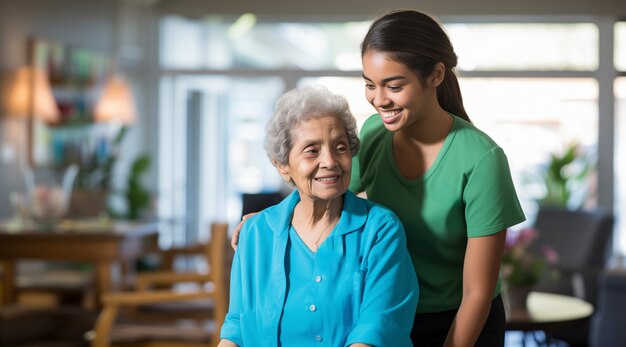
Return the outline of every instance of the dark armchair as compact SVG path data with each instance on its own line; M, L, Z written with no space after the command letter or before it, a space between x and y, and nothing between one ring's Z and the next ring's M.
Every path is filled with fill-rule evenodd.
M533 242L531 252L540 253L542 245L549 245L558 253L559 259L555 265L560 275L556 278L544 277L532 290L575 296L597 306L598 281L610 255L612 241L613 218L611 214L601 209L572 211L556 207L541 207L536 218L535 227L538 231L538 238ZM587 346L590 328L588 324L580 329L553 336L568 343L570 347Z
M601 277L598 298L598 304L592 322L590 342L589 346L593 347L612 346L623 345L626 340L626 330L623 323L626 319L626 270L622 268L621 271L613 271L605 273Z
M532 251L540 254L542 245L548 245L558 252L559 259L556 264L560 274L557 279L547 278L542 281L533 289L543 291L571 295L585 300L595 305L597 298L597 285L599 277L610 255L613 224L613 216L602 209L573 211L555 207L541 207L537 215L535 226L539 234L532 246Z

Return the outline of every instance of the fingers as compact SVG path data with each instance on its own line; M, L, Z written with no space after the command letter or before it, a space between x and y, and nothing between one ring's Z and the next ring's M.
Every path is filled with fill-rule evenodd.
M256 212L252 212L247 214L242 217L242 222L244 222L248 219L258 213ZM241 222L240 224L242 224Z
M236 251L238 243L240 230L243 222L243 219L237 226L234 231L231 240L231 247Z
M242 218L242 221L240 221L234 230L231 240L231 246L235 251L237 248L239 237L239 235L241 231L243 224L248 217L248 215L247 215Z
M241 229L245 221L256 214L256 212L254 213L250 213L243 216L242 219L236 227L233 232L233 234L231 240L231 246L235 251L237 248L238 243L241 230Z

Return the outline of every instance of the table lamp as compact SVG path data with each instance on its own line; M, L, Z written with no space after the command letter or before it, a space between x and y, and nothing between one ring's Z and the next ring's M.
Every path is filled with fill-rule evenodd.
M59 121L60 117L60 113L52 92L51 86L44 70L29 66L25 66L20 68L16 71L14 80L9 91L7 110L10 116L14 116L27 118L31 117L40 119L47 123L54 123Z
M53 95L51 86L48 77L43 69L30 66L22 66L15 71L7 92L6 101L6 111L8 116L17 119L23 120L22 124L23 130L18 132L26 134L29 133L29 126L34 120L38 120L44 123L57 123L60 119L60 112ZM23 169L28 165L28 139L33 135L27 136L20 136L21 140L17 143L18 147L22 147L20 153L19 162Z
M104 171L102 176L103 180L101 184L102 189L107 190L110 188L111 172L117 158L120 145L128 129L128 125L134 122L136 117L136 109L132 90L124 77L119 74L113 74L106 82L102 93L95 106L94 113L94 121L101 123L106 123L106 132L97 140L95 154L96 161L101 166Z
M115 74L106 82L102 95L96 105L94 114L96 122L108 122L126 125L133 123L136 117L136 110L132 90L124 78L120 74Z

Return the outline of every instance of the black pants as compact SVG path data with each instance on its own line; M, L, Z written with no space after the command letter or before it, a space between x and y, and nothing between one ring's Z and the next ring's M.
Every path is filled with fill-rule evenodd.
M430 313L420 313L416 314L411 334L411 338L412 342L415 347L441 347L444 343L450 328L458 310L451 310L449 311ZM491 308L489 314L479 337L475 345L481 347L500 347L504 346L505 325L505 312L500 294L492 302Z

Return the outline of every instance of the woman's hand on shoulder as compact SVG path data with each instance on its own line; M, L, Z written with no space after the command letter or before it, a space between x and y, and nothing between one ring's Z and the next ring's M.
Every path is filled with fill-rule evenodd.
M225 339L221 339L217 347L239 347L238 345L234 343L229 340Z
M231 240L231 246L235 251L237 248L239 239L239 235L241 231L241 229L246 220L258 213L259 212L253 212L255 213L250 213L243 216L242 219L236 227L233 233Z

